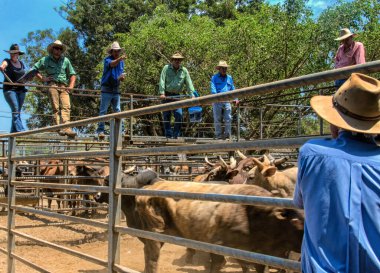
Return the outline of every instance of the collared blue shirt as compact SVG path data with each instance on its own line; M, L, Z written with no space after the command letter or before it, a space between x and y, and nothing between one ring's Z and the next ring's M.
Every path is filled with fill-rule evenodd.
M120 84L120 80L117 79L120 77L124 70L124 62L122 59L115 67L111 67L110 64L114 59L113 56L109 56L104 59L104 67L101 82L102 87L106 87L107 88L102 88L102 92L111 92L112 94L112 90L115 92L119 92L118 88Z
M220 73L216 73L211 79L211 94L214 94L226 92L236 89L235 88L232 77L231 76L227 74L227 75L223 77Z
M322 273L326 272L353 273L380 273L380 149L373 141L360 136L354 136L349 132L342 131L336 140L329 139L308 141L300 150L298 179L294 195L294 203L299 207L304 208L305 214L305 227L302 248L302 269L304 273Z

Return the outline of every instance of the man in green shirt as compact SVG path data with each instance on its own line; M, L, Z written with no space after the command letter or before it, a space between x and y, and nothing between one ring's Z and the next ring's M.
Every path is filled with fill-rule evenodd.
M63 56L63 54L66 50L66 46L61 41L57 40L50 44L47 49L49 55L42 58L33 66L38 72L36 76L43 82L49 86L48 91L51 102L53 113L54 121L56 125L66 123L70 121L70 113L71 109L70 100L70 89L74 88L76 77L76 73L69 59ZM75 137L76 133L69 128L64 129L57 132L62 136L66 135L69 137Z
M163 103L171 102L175 100L175 98L179 99L185 85L186 85L187 92L190 97L193 97L193 93L195 90L190 77L189 73L187 69L180 64L184 58L180 53L175 53L171 58L171 64L165 65L162 71L159 84L159 88L160 98L164 99ZM181 127L182 123L182 109L175 109L177 110L167 111L163 112L164 127L165 131L165 136L168 138L177 138L180 134ZM171 124L171 119L172 113L174 114L175 122L173 131Z

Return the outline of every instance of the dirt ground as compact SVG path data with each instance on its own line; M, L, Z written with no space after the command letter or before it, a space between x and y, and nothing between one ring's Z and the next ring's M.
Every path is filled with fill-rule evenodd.
M103 259L107 259L107 232L99 228L95 228L80 224L60 225L53 225L63 221L46 217L23 214L16 217L16 230L56 244L57 244ZM33 262L51 272L63 272L67 273L76 272L88 273L103 272L107 272L105 268L79 258L74 257L48 247L42 246L22 238L16 237L16 253L26 259ZM173 245L165 244L162 250L159 265L159 273L165 273L175 272L196 273L207 272L203 265L207 263L208 255L199 253L195 255L193 265L185 264L185 248ZM144 267L143 245L140 241L133 237L123 234L121 242L121 263L122 265L141 272ZM241 272L240 266L235 263L228 262L222 272L234 273ZM36 271L19 262L16 262L16 272L28 273ZM6 256L0 252L0 272L6 272ZM7 239L5 231L0 231L0 247L6 248ZM3 212L0 216L0 225L5 227L7 216ZM97 213L96 219L102 221L106 221L105 213ZM255 272L252 268L251 272Z

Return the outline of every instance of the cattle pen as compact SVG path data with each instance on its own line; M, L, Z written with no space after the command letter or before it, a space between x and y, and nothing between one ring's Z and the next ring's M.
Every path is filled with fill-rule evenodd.
M51 272L50 270L26 259L17 253L16 237L22 238L37 244L43 245L98 265L106 268L106 272L137 272L121 264L120 251L121 234L178 245L193 249L235 258L241 260L300 272L300 263L296 261L207 243L144 230L140 230L122 225L121 214L121 195L128 195L166 197L181 199L202 200L237 203L247 205L254 205L277 206L293 208L292 200L287 198L271 198L251 196L195 193L121 188L121 182L122 164L135 157L152 157L179 154L200 154L222 152L232 152L238 150L252 150L290 148L297 148L311 138L316 138L311 136L288 138L248 140L235 139L238 141L211 141L211 143L185 143L160 147L150 147L123 145L122 126L122 119L137 117L174 109L207 104L239 98L244 98L272 93L287 89L313 85L342 78L348 78L352 72L371 73L380 72L380 60L360 65L316 73L294 78L243 88L230 92L183 100L141 108L131 109L127 111L75 121L62 125L51 126L23 132L0 135L3 140L3 154L0 161L8 164L8 175L7 179L0 180L1 185L7 185L7 203L0 204L7 209L7 225L0 228L7 233L7 241L6 248L0 248L0 252L7 256L7 273L17 272L16 261L20 262L29 267L39 272ZM32 236L16 229L16 211L29 214L45 216L73 223L78 223L106 230L108 235L107 242L107 258L101 258ZM20 161L36 161L54 159L65 160L103 158L109 167L109 186L100 186L77 184L52 183L29 181L24 181L16 176L16 167ZM109 194L108 217L107 221L100 221L61 214L54 211L39 210L32 207L18 204L16 190L23 187L39 189L48 188L65 192L71 191L80 192L96 192ZM19 139L43 133L100 122L101 121L111 121L109 143L99 142L92 142L84 143L72 141L75 145L84 145L84 150L76 151L67 150L51 153L45 153L28 155L18 152ZM130 141L139 142L144 142L143 138L130 136ZM80 179L84 177L75 177L61 176L61 180ZM7 153L4 149L5 141L7 146ZM172 144L178 144L177 141L171 141ZM282 107L276 104L272 107Z

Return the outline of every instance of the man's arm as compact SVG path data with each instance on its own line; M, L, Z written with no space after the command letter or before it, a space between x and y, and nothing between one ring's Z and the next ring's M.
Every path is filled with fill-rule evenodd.
M124 54L122 55L118 58L114 60L113 60L109 63L110 67L115 67L122 61L126 59L126 57Z
M211 94L217 94L216 86L214 81L214 77L213 75L210 82L210 86Z
M356 64L364 64L366 62L365 59L365 50L364 45L360 44L355 54L355 60Z
M53 78L52 76L46 77L41 74L40 71L44 69L45 57L42 57L35 65L34 63L33 69L37 70L39 72L36 75L37 78L42 82L48 82L52 80L53 80Z
M187 92L190 97L194 97L193 91L194 93L195 89L192 82L190 75L187 69L186 70L186 76L185 80L186 82Z
M76 79L76 75L71 75L69 81L69 86L67 86L71 89L74 88Z
M302 173L303 173L302 169L303 163L302 156L300 155L299 154L298 165L297 180L295 189L293 197L293 202L296 207L303 209L304 207L302 193L300 183L301 185L302 177Z

